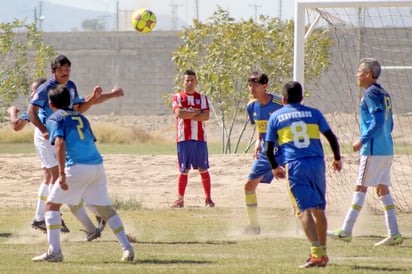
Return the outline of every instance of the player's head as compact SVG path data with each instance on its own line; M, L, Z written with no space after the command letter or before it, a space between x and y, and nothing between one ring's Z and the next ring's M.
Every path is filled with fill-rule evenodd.
M69 81L71 69L71 63L69 59L65 56L63 55L59 55L53 59L51 63L51 72L53 75L55 79L59 84L63 84L65 85Z
M33 82L32 83L30 87L30 97L33 97L38 87L43 84L43 83L47 81L47 79L45 78L39 78L37 79Z
M49 90L48 94L50 106L57 109L69 108L71 103L71 99L69 90L63 85L57 85Z
M364 72L366 72L370 71L372 79L378 79L380 75L381 71L381 65L378 60L377 60L374 58L365 58L361 59L358 66L358 70L360 70Z
M257 71L253 71L250 75L248 79L248 84L268 84L269 80L267 75L265 73Z
M300 83L296 81L288 81L284 86L282 91L283 99L284 104L291 104L300 103L303 99L303 94L302 87Z
M185 91L188 92L194 92L197 84L197 80L196 73L192 70L186 70L183 75L183 86Z

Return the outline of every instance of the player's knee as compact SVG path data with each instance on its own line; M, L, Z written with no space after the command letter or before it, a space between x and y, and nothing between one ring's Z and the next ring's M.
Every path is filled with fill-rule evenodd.
M97 212L103 219L107 221L109 219L116 214L116 212L114 208L110 205L106 206L96 206Z

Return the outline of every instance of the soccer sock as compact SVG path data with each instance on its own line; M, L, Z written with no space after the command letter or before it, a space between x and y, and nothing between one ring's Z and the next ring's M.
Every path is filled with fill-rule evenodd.
M68 205L71 211L78 221L81 223L88 233L92 233L96 231L96 227L91 220L87 214L82 200L78 205L72 206L73 205Z
M200 174L205 196L206 199L211 199L211 182L210 173L207 171L203 172L200 173Z
M321 246L319 241L316 241L311 243L311 255L316 258L320 258L326 255L326 251L325 247Z
M122 222L119 215L117 213L111 217L107 220L107 224L111 229L118 240L120 244L123 249L127 249L131 245L128 239Z
M382 205L384 209L384 213L385 221L388 233L388 236L395 236L399 234L399 230L396 217L395 206L391 195L390 193L388 194L383 196L379 198L381 201Z
M178 192L179 198L181 197L183 199L188 181L188 174L186 174L180 173L178 177Z
M47 235L49 246L49 252L57 253L61 251L60 239L61 219L60 211L47 211L45 214L45 220L47 228Z
M245 192L245 197L246 209L249 221L249 224L253 227L258 227L259 225L258 221L257 206L257 197L256 192Z
M341 229L346 233L349 235L351 235L355 223L359 215L363 205L366 197L366 193L362 192L354 192L351 207L348 211Z
M45 207L48 195L49 195L49 189L48 185L44 182L40 185L38 192L38 197L35 215L35 220L40 221L44 220L45 218L45 211L46 213Z

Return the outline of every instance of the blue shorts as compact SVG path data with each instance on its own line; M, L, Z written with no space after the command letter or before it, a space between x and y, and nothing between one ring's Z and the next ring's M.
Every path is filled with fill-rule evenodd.
M326 209L326 189L325 166L324 158L316 157L318 158L306 158L289 162L286 164L287 174L286 180L287 180L292 199L292 203L295 207L296 213L311 208L315 208Z
M209 169L208 152L207 143L204 141L200 141L190 140L188 141L182 141L177 143L177 152L179 168L180 172L183 172L192 168L195 169Z
M255 160L254 161L251 168L250 172L248 176L248 180L255 179L259 178L259 177L263 176L261 180L260 179L260 183L266 183L270 184L272 181L274 177L273 175L271 166L269 162L266 157L267 156L259 155L259 158Z

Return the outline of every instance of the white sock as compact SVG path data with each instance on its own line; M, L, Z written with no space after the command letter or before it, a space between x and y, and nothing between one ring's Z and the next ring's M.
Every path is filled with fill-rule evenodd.
M351 235L355 223L359 215L364 203L366 197L366 193L362 192L354 192L353 194L352 203L350 208L348 211L343 224L341 228L343 231L349 235Z
M38 196L35 215L35 220L40 221L44 220L45 218L45 214L46 210L45 207L46 203L49 193L49 189L48 185L44 182L42 183L41 183L39 188L38 191Z
M78 221L81 223L88 233L92 233L96 231L96 227L91 220L87 214L85 208L83 204L83 202L81 202L81 203L75 206L68 205L71 211Z
M384 211L384 213L385 221L388 233L388 236L395 236L399 234L399 230L397 222L395 207L391 194L390 193L386 195L381 197L380 198Z
M124 251L127 248L131 245L128 239L122 222L119 215L116 212L116 214L109 218L106 223L111 229L115 235Z
M47 211L45 215L45 220L47 228L47 235L49 246L49 252L58 253L61 251L60 239L61 219L60 211Z

